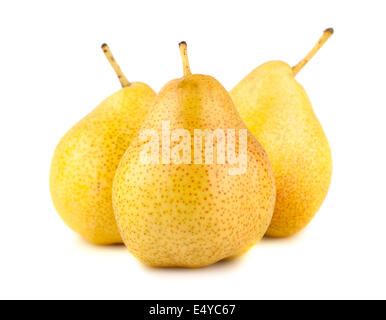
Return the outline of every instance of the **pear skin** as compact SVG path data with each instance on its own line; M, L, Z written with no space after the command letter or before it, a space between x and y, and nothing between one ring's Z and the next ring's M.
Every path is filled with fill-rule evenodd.
M293 235L302 229L310 222L321 206L328 192L332 173L332 162L330 148L325 134L314 112L310 101L303 87L296 81L294 77L319 49L332 33L333 29L327 29L317 44L304 59L292 69L287 63L280 61L270 61L256 68L230 91L231 96L242 118L249 129L267 151L273 168L275 178L277 194L274 214L266 236L279 237L285 237Z
M50 191L55 206L60 216L67 225L85 239L96 244L110 244L122 242L114 216L112 204L112 184L116 169L123 155L142 124L156 94L148 85L139 82L129 83L112 56L107 44L102 46L107 57L117 74L123 87L118 91L106 99L89 114L66 133L57 146L52 160L50 176Z
M170 130L183 128L189 132L189 137L197 130L235 129L236 133L245 129L247 142L247 166L243 175L229 175L234 163L217 161L221 156L215 151L213 164L199 163L192 140L171 140L171 153L177 147L190 152L181 163L170 162L170 164L156 163L144 164L139 158L145 142L137 136L123 157L116 174L113 187L113 202L117 223L125 244L132 254L144 264L155 267L203 267L223 259L241 254L247 250L262 238L268 227L273 213L275 198L275 188L272 170L266 153L259 143L246 128L235 108L229 94L217 80L210 76L195 74L191 74L187 58L185 43L181 43L180 47L184 68L184 77L169 82L162 88L154 102L143 126L144 130L152 129L161 137L161 129L165 121L170 121ZM163 150L160 143L156 149L161 159ZM240 141L237 139L235 149L239 150Z

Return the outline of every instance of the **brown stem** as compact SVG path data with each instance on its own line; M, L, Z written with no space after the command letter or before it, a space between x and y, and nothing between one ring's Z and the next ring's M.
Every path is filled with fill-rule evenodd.
M320 49L333 33L334 32L333 28L330 28L326 29L321 37L317 43L306 56L306 57L302 59L299 63L292 68L294 77L304 66L305 66Z
M129 87L131 84L127 79L123 73L121 69L114 58L110 49L107 44L103 44L101 47L107 59L114 70L123 88L125 87Z
M187 45L185 41L179 43L179 47L182 60L183 64L183 70L184 76L188 76L192 74L190 69L187 52Z

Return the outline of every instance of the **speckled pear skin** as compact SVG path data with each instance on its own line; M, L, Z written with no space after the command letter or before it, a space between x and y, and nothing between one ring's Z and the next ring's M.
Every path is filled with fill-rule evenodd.
M125 244L134 256L144 264L155 267L202 267L245 252L262 238L267 229L272 217L275 199L275 190L272 170L267 156L264 150L248 130L248 171L242 175L229 175L227 169L235 165L225 164L192 164L144 164L139 161L139 153L143 143L137 137L126 152L116 173L113 189L113 201L117 222ZM157 97L147 117L143 129L157 129L161 137L161 120L170 120L172 129L183 128L190 131L193 139L193 129L236 129L236 138L240 129L247 129L239 116L228 93L218 81L210 76L198 75L190 75L167 83ZM238 138L236 147L238 151Z
M321 126L313 111L310 101L304 89L294 78L291 67L286 63L279 61L272 61L264 64L254 70L229 92L242 118L250 130L267 151L274 171L277 193L275 211L266 235L274 237L285 237L293 235L306 226L318 211L326 196L329 188L332 171L332 162L330 149L327 139Z
M67 132L58 145L53 156L50 175L50 188L53 201L58 213L66 224L88 241L97 244L110 244L122 242L115 220L112 205L112 185L115 172L120 160L142 124L156 93L146 84L137 82L120 90L106 99L95 109Z

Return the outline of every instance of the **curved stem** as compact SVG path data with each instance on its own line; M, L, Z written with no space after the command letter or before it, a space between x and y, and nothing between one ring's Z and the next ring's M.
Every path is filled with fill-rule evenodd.
M326 29L321 37L317 43L312 49L306 56L306 57L302 59L299 63L292 68L294 77L304 66L305 66L320 49L333 33L334 32L333 28L330 28Z
M121 69L114 58L112 54L110 49L107 44L103 44L101 47L107 59L114 70L123 88L125 87L129 87L131 84L127 79L123 73Z
M182 60L184 76L188 76L192 74L190 69L187 52L187 45L185 41L179 43L179 47Z

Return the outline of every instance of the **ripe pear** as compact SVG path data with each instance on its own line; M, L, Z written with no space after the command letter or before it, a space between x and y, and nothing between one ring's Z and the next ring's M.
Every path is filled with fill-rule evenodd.
M275 199L275 191L273 173L266 153L259 143L247 129L235 108L229 94L217 80L210 76L191 73L187 56L186 42L181 42L180 49L183 62L184 76L169 82L162 88L154 102L139 135L135 138L122 159L116 174L113 187L113 202L117 223L125 244L134 256L144 264L155 267L203 267L224 259L242 254L262 238L271 220ZM239 151L238 155L244 154L247 161L241 166L242 170L237 173L235 162L229 159L234 150ZM206 139L216 132L217 147L212 149L214 140ZM227 141L227 161L220 149ZM144 153L154 156L140 160ZM197 133L205 131L205 139ZM151 132L150 140L143 133ZM240 138L232 140L238 132ZM201 146L198 141L206 143Z
M304 89L295 79L296 75L321 47L332 34L334 29L327 29L318 42L305 58L292 68L287 63L280 61L270 61L256 68L230 91L231 96L243 120L254 135L267 151L273 168L277 191L276 205L272 221L267 232L267 236L278 237L284 237L293 235L306 226L318 211L326 196L329 188L332 171L331 151L325 134L312 108L311 103Z
M121 89L106 99L89 114L68 131L58 144L53 157L50 175L50 190L54 204L60 216L67 225L87 240L96 244L110 244L122 242L115 220L112 205L112 185L115 172L120 160L142 124L156 93L146 84L138 82L130 83L123 74L111 53L108 46L104 44L102 48L107 58L117 74L122 85Z

